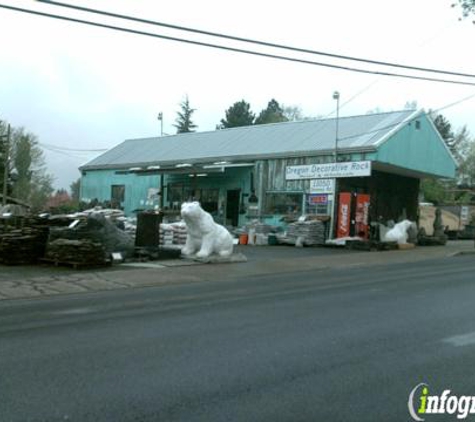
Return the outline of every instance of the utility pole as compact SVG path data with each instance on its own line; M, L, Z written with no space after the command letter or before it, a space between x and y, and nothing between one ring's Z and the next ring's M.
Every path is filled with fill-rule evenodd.
M157 118L160 122L161 129L160 132L160 136L163 136L163 112L159 112Z
M329 238L332 239L336 237L337 230L335 230L338 218L337 217L337 178L333 178L333 200L331 206L331 224L330 229ZM334 155L334 160L335 164L338 163L338 149L339 127L339 108L340 94L337 90L333 94L333 99L336 100L336 128L335 132Z
M7 197L8 175L9 164L10 144L10 140L11 128L9 124L8 126L6 138L5 154L4 159L4 165L3 186L3 190L2 205L5 206L6 204Z
M159 207L160 211L163 211L164 205L164 176L165 175L161 174L159 175L160 181L160 196ZM163 137L163 112L159 112L157 118L160 122L160 136Z

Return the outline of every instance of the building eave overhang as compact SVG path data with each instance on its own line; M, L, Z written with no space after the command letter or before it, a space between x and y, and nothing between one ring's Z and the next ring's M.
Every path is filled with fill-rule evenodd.
M161 161L160 160L149 162L132 163L101 165L86 165L79 167L80 171L109 170L127 170L131 168L140 168L144 170L153 166L160 166L161 173L166 168L171 169L179 164L202 165L212 165L217 162L222 161L229 161L233 163L252 162L263 160L289 158L313 157L334 155L335 149L326 149L317 151L313 150L305 151L289 151L278 153L261 154L257 155L221 156L210 157L195 159L188 159ZM339 155L358 153L362 154L374 152L378 149L372 146L363 147L343 148L337 150Z

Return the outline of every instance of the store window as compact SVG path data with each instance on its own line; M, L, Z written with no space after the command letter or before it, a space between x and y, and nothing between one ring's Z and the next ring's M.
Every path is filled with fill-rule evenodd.
M196 192L199 194L199 199L198 199L201 204L202 208L206 211L212 214L216 214L218 211L219 189L202 189Z
M174 184L168 184L168 194L167 199L168 197L169 206L173 209L179 209L182 203L186 201L191 199L191 192L190 187L185 185L181 183Z
M303 193L291 192L271 192L267 193L266 197L265 214L302 214Z
M329 215L331 207L331 195L325 194L307 194L306 197L306 208L305 213L315 215Z
M213 214L218 212L219 189L193 189L185 184L168 184L168 202L171 209L179 209L182 203L191 200L200 202L201 205L204 210Z

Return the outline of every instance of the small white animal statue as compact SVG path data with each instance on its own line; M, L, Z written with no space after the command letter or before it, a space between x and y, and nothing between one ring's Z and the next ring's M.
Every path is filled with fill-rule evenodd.
M399 244L406 244L408 237L408 228L415 224L408 220L403 220L388 231L386 233L383 240L387 242L396 242Z
M229 257L233 251L233 238L226 228L214 222L212 216L207 212L203 210L198 202L186 202L181 205L181 215L187 226L187 236L186 243L182 250L182 254L188 256L196 254L196 258L206 258L213 254L217 254L222 257Z

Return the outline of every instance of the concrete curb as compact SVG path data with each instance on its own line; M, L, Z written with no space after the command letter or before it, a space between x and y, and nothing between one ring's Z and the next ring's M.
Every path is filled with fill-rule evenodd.
M448 255L449 257L462 256L471 255L475 255L475 248L473 251L469 250L459 251L454 252Z
M244 254L237 262L219 262L215 263L190 261L185 262L169 261L157 261L129 265L125 264L123 269L118 267L111 271L78 272L25 278L8 281L0 281L0 300L38 298L63 294L91 293L101 291L150 287L171 284L213 281L229 281L239 278L310 271L319 272L332 269L358 268L388 264L397 264L470 255L475 255L475 249L464 248L460 250L444 247L415 248L417 249L374 252L359 251L346 254L339 254L314 256L310 255L287 258L260 259L246 262Z

